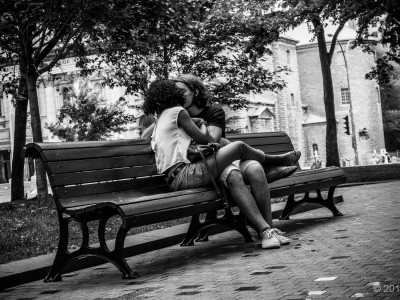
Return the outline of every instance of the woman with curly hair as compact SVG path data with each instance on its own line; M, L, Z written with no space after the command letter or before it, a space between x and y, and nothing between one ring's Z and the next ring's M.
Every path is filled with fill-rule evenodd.
M166 174L170 190L180 190L208 186L212 184L211 176L217 179L225 168L236 160L254 160L265 165L265 152L255 149L240 141L233 142L218 150L215 155L205 159L212 173L208 173L207 167L203 161L192 163L187 159L187 151L192 139L199 144L207 144L212 138L205 123L202 119L192 120L184 107L187 100L182 89L178 88L173 80L160 79L151 83L145 97L143 109L146 114L154 114L159 116L153 132L151 142L155 154L158 173ZM263 248L267 249L274 248L279 248L281 244L287 244L291 241L284 236L278 229L272 228L271 212L267 204L270 199L268 184L264 175L260 180L260 188L268 199L254 198L244 184L241 196L234 199L241 211L252 224L259 230ZM234 169L231 173L240 172Z

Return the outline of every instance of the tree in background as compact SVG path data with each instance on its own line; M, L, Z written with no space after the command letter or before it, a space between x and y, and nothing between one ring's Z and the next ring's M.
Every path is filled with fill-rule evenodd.
M260 93L267 90L275 91L284 87L284 83L279 76L280 72L287 69L270 70L266 67L264 54L271 54L270 50L263 44L250 43L250 38L254 33L249 29L247 17L241 13L239 5L243 4L239 1L226 1L196 0L190 1L179 0L175 1L159 1L155 9L162 12L154 18L146 19L141 27L126 27L124 31L115 32L107 29L103 39L99 41L91 41L91 46L100 55L92 60L92 72L102 68L106 65L112 74L105 79L105 83L111 86L123 86L127 88L127 93L141 94L146 90L149 80L155 77L169 77L181 73L194 73L210 84L209 86L215 101L228 105L234 109L238 109L247 105L247 99L244 95L251 93Z
M143 9L149 1L142 5L140 1L130 1L128 7L125 0L101 0L97 1L81 0L40 0L36 1L22 0L11 1L5 0L0 0L0 43L1 53L0 57L2 65L19 65L19 71L8 74L15 83L21 82L10 89L14 95L16 112L15 120L14 145L12 169L11 201L24 198L23 173L24 159L21 155L22 149L25 143L26 131L26 120L28 99L31 115L31 125L34 142L42 142L42 135L36 83L39 77L56 67L59 61L71 55L78 58L77 66L85 68L90 49L85 46L88 39L100 39L105 27L111 28L113 25L115 31L122 30L124 21L136 27L146 15L147 8ZM47 198L47 184L44 167L41 161L36 161L38 199ZM19 76L24 80L25 84L18 80Z
M367 79L375 80L381 85L381 97L385 139L385 143L388 150L393 151L400 148L400 44L400 6L397 0L361 0L354 3L354 7L357 11L358 15L357 44L370 53L375 53L377 57L376 65L366 76ZM370 29L373 24L378 29L381 35L380 43L383 45L383 49L376 49L366 42L370 37Z
M100 96L98 92L94 92L88 85L87 80L80 84L78 92L70 86L70 101L61 107L58 117L58 122L54 124L52 123L45 126L52 134L64 141L88 141L103 140L109 138L112 133L119 133L128 130L123 126L133 121L134 117L125 112L127 104L125 99L121 97L115 104L106 104L107 101Z
M366 51L373 53L375 52L375 48L365 41L371 38L371 32L370 30L373 24L377 27L381 35L380 43L385 46L385 50L380 57L377 58L377 65L371 72L367 74L367 79L376 79L380 85L388 85L391 79L390 74L393 70L393 63L400 64L400 6L398 0L360 0L353 4L353 9L357 10L357 36L356 43Z
M326 121L326 155L327 159L326 166L340 166L337 138L337 129L335 113L335 105L331 69L332 58L335 50L338 36L348 20L356 19L356 12L351 9L352 1L320 0L285 0L281 1L275 0L259 1L255 0L254 6L262 10L260 15L255 14L249 22L253 29L261 32L259 39L261 42L266 37L270 39L278 35L283 34L286 30L294 28L305 22L309 25L309 30L317 41L321 66L321 73L323 80L324 101ZM328 49L325 36L326 36L325 28L327 24L332 23L337 26L335 32L330 33L332 36L330 48Z

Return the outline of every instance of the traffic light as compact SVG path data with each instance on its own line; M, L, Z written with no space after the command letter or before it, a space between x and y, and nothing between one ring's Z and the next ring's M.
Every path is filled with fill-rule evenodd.
M345 134L350 135L349 120L349 116L346 116L342 119L344 119L344 124Z

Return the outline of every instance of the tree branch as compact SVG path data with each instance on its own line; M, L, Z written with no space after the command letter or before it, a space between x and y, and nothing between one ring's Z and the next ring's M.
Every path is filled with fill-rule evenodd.
M329 60L331 61L334 53L335 51L336 43L338 36L343 28L345 24L346 23L341 23L337 29L336 30L332 38L330 49L328 53Z

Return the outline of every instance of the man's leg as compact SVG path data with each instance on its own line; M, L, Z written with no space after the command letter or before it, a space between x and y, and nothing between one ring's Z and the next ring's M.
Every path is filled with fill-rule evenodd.
M270 193L265 174L263 169L261 165L254 161L251 162L247 161L241 164L245 164L243 172L245 180L250 184L251 188L251 192L264 219L268 223L270 227L273 227L272 214Z
M262 248L267 249L279 248L281 244L279 238L275 233L276 229L271 228L260 211L258 204L253 196L249 191L246 185L241 171L237 169L234 169L230 171L226 180L227 187L229 188L232 198L236 203L241 211L250 222L258 229L261 239L261 244ZM266 213L265 209L263 213Z
M231 171L230 172L226 180L226 183L232 197L232 198L238 206L241 211L245 216L258 230L260 232L265 229L271 227L266 221L264 217L261 213L259 208L253 196L248 189L245 183L241 171L236 169Z
M273 227L272 213L271 204L271 200L270 193L263 167L257 162L253 161L245 161L240 163L240 168L244 176L246 182L250 183L251 189L251 194L253 195L259 209L264 218L271 227ZM285 245L290 244L290 239L284 236L282 232L274 228L272 232L274 236L278 239L281 245Z

